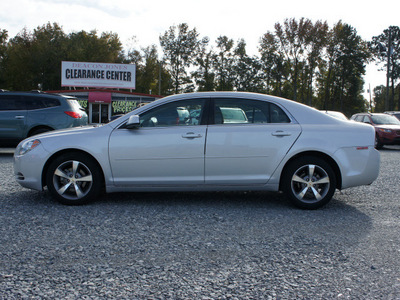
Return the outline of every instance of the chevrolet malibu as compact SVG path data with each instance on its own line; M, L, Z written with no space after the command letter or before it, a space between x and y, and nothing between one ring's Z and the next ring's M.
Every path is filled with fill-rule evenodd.
M24 187L42 191L46 186L50 194L61 203L69 205L83 204L93 200L102 192L167 191L216 191L249 190L283 191L295 206L306 209L316 209L328 203L334 195L335 190L370 184L377 178L379 172L380 156L378 151L374 149L375 134L373 126L360 123L340 120L302 104L281 98L259 94L231 92L211 92L173 95L141 107L103 126L65 130L46 133L26 139L19 144L14 155L14 168L16 181ZM222 111L244 111L247 118L225 120ZM187 110L185 117L181 117L178 110Z

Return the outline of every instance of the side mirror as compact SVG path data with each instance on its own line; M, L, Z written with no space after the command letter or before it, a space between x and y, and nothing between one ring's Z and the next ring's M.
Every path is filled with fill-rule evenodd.
M130 116L127 123L126 124L125 128L130 129L132 129L140 127L140 119L138 115L134 115Z

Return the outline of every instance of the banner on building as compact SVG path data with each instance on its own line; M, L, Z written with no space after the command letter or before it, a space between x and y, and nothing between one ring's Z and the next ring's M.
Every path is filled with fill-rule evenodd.
M81 62L62 61L62 79L61 86L82 87L109 88L135 89L136 73L136 66L131 64L103 63Z

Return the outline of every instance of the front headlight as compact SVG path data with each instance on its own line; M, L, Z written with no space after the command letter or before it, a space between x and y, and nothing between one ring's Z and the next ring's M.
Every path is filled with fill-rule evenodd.
M27 153L37 147L41 143L40 140L36 139L32 140L30 140L26 141L21 144L20 144L16 150L16 154L19 156L25 155Z
M384 129L380 128L379 130L382 132L386 133L390 133L393 131L389 129Z

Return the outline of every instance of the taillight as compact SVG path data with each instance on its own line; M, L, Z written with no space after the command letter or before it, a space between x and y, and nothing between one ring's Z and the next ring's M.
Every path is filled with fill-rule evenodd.
M82 114L78 112L70 111L66 111L63 113L65 113L73 118L77 119L81 119L82 118Z

